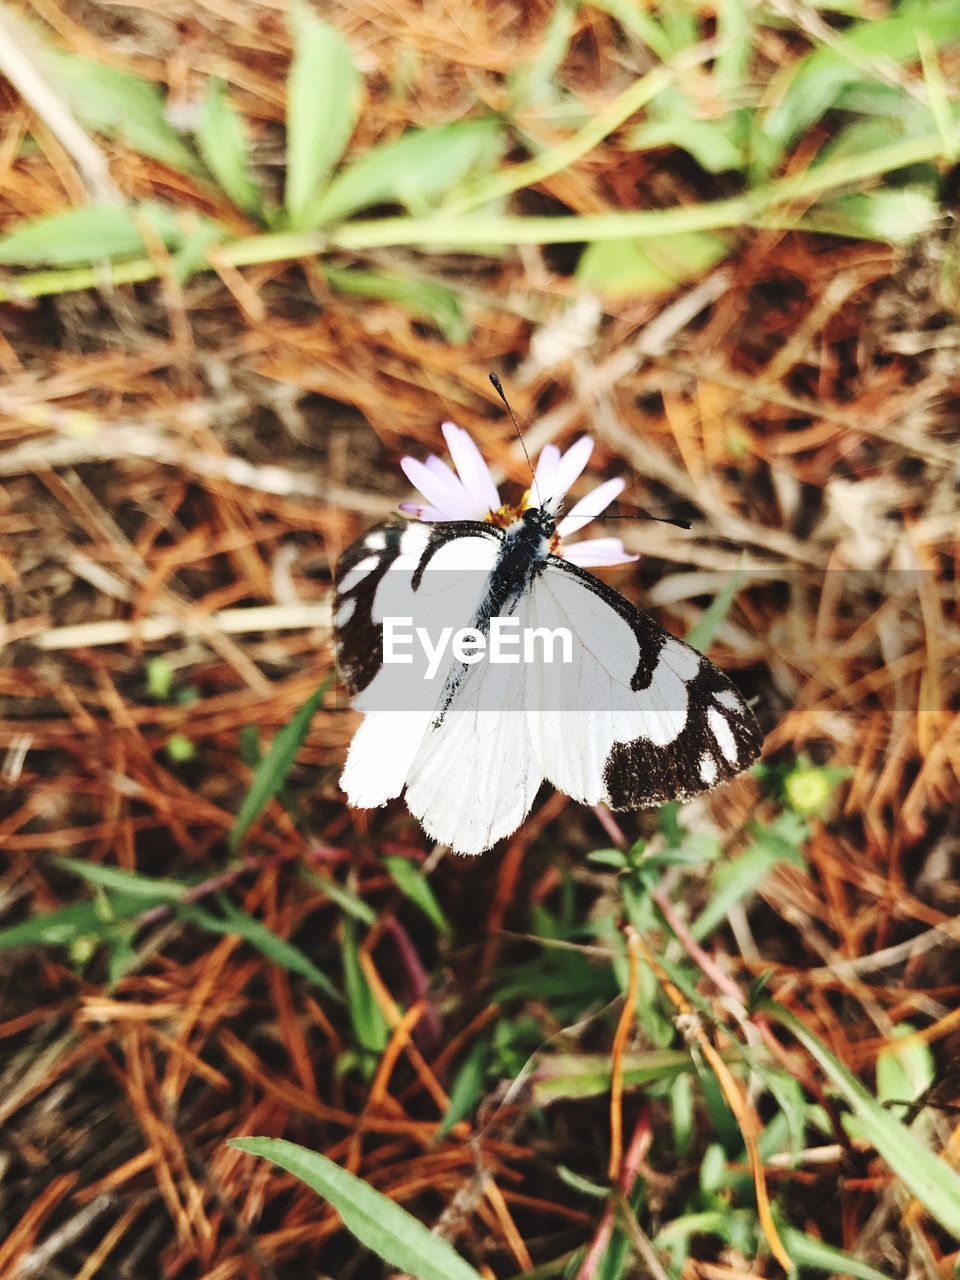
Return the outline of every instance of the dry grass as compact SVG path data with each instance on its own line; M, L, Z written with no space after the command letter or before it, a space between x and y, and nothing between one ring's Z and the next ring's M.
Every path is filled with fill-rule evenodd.
M401 804L367 815L345 808L336 781L354 719L332 700L318 713L289 785L296 813L274 802L234 861L225 840L252 775L240 746L251 727L267 742L331 671L327 604L331 567L350 540L406 495L397 459L437 449L443 417L472 429L506 478L523 486L526 466L486 381L492 367L506 373L532 449L592 431L595 475L629 474L628 500L690 515L691 533L638 524L623 535L644 561L610 578L682 631L741 563L744 583L712 653L758 700L771 762L806 756L849 771L827 820L815 822L805 867L781 864L703 945L701 994L720 1018L758 975L865 1081L897 1024L909 1021L945 1073L956 1058L960 739L957 469L960 333L936 269L955 234L951 225L905 251L794 232L744 232L734 255L690 291L615 301L564 335L577 292L562 255L373 255L373 262L457 282L474 331L459 348L394 305L334 294L308 261L58 296L6 310L0 347L0 578L4 610L0 906L9 925L90 896L56 855L195 884L190 900L212 910L221 894L302 951L339 987L347 919L320 871L376 913L373 926L358 925L357 961L388 1037L364 1074L349 1010L236 934L205 929L161 904L141 912L123 950L117 934L2 952L2 1277L372 1277L383 1272L342 1230L332 1209L289 1178L226 1147L230 1135L281 1134L325 1153L427 1219L491 1276L507 1276L597 1241L602 1211L557 1178L560 1164L602 1181L608 1156L605 1100L561 1101L538 1124L527 1090L489 1091L478 1108L438 1137L456 1067L493 1026L531 1019L544 1039L562 1029L543 997L498 1008L498 985L530 955L530 906L555 905L568 884L584 917L613 910L612 877L583 864L583 853L611 841L593 814L551 793L507 845L472 864L433 853ZM65 45L158 80L181 105L207 73L228 77L268 176L282 159L283 76L290 49L281 5L241 1L148 7L31 2ZM371 94L354 147L503 98L502 76L540 42L549 7L356 5L330 14L352 40ZM906 1196L885 1167L838 1132L835 1147L767 1177L796 1223L897 1274L950 1275L956 1247ZM521 198L581 214L725 193L660 152L623 155L612 140ZM6 86L0 86L0 219L8 225L83 201L87 175ZM664 1223L695 1168L657 1160L666 1104L627 1096L624 1176L645 1173L650 1221ZM624 82L612 20L584 8L561 75L565 85L601 102ZM124 194L202 205L212 197L197 183L117 145L106 150L112 179ZM742 779L692 816L735 849L745 822L773 811L754 780ZM428 928L383 869L384 851L424 862L453 933ZM692 1252L683 1280L776 1274L712 1245ZM937 1144L955 1158L960 1141L948 1086L930 1122ZM151 697L147 662L162 654L184 699ZM807 1059L778 1049L814 1097L824 1086ZM609 1053L615 1018L572 1042ZM652 831L647 816L624 816L627 840ZM531 112L528 127L544 143L555 124ZM174 734L192 744L191 759L171 759Z

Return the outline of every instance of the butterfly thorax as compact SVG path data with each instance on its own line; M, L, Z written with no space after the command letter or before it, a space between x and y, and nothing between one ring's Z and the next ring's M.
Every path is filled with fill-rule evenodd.
M504 544L497 563L491 574L489 588L482 613L486 615L478 620L482 630L491 616L510 614L519 598L546 564L555 527L555 520L548 512L538 507L526 508L518 519L504 531Z

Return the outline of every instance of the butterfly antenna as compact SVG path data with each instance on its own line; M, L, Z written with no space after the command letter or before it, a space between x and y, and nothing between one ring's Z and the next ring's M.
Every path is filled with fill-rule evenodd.
M688 530L692 528L692 522L668 517L659 517L642 510L639 514L601 514L589 518L602 521L609 520L644 520L665 523L681 529Z
M515 426L522 449L533 479L533 485L540 508L543 509L543 502L540 494L535 472L528 453L519 423L505 394L497 373L490 372L489 379L508 411Z

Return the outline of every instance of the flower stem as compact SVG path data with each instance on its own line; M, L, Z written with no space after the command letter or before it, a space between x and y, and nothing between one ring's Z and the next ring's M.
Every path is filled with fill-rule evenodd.
M494 246L590 242L660 237L678 233L727 229L738 226L787 227L797 225L797 215L789 210L790 204L808 205L823 194L911 165L933 161L944 154L944 139L938 134L896 142L858 157L841 157L728 199L668 208L554 217L521 217L491 214L452 217L445 211L426 217L400 217L348 222L330 230L266 233L217 246L218 260L228 266L241 267L314 257L330 250L353 252L378 248L406 246L485 251ZM0 283L0 301L15 301L96 287L103 284L127 284L156 278L159 266L149 259L142 258L114 264L27 273Z

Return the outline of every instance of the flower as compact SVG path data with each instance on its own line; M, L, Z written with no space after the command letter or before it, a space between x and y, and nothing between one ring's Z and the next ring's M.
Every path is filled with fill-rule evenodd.
M593 449L593 438L584 435L564 452L551 443L545 446L537 462L532 485L519 504L503 505L488 467L470 433L447 421L441 428L456 470L432 454L425 463L408 456L401 458L401 469L427 502L401 502L400 509L424 521L476 520L507 526L517 519L524 508L533 505L558 505L585 469ZM560 540L580 531L597 516L624 490L625 481L617 477L602 483L581 499L559 520L552 552L584 568L619 565L638 559L626 551L621 540L613 537L590 538L560 547Z

